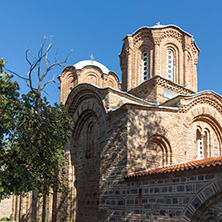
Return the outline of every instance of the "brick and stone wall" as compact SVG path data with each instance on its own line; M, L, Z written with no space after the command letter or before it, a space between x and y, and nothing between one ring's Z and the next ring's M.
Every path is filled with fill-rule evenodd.
M37 198L36 190L24 196L13 197L13 215L16 222L22 219L37 221L42 217L44 210L46 218L50 221L73 222L106 222L113 221L117 222L176 221L205 221L214 217L218 221L222 221L222 185L221 166L207 167L200 169L190 170L128 179L124 179L124 175L144 170L151 169L198 159L198 139L204 138L204 157L221 156L222 138L221 120L222 116L222 108L221 97L215 93L209 91L198 94L193 94L197 89L197 78L196 67L199 51L191 36L176 26L157 27L153 28L141 28L132 35L125 38L120 58L123 80L122 90L127 92L121 92L119 79L114 72L103 73L99 67L88 65L78 69L73 66L66 67L60 77L61 85L61 102L66 104L74 122L74 128L72 134L72 139L65 147L65 166L61 171L61 177L67 189L62 193L53 192L48 196ZM174 51L174 81L166 80L166 54L169 49ZM149 78L154 77L149 81L142 83L142 73L141 54L144 50L149 52ZM105 89L110 87L115 89Z
M131 222L142 221L140 222L151 221L205 221L209 212L214 216L213 212L217 210L219 213L216 218L222 219L221 197L222 193L222 177L220 173L221 167L216 168L218 169L210 170L208 169L192 170L185 172L181 172L167 173L164 175L149 176L126 180L127 185L126 204L126 221ZM218 207L214 207L214 205L218 205ZM215 208L214 211L211 209Z
M198 59L199 50L193 41L191 35L174 26L170 26L160 27L156 26L155 28L149 27L143 27L131 35L127 35L124 39L124 43L120 57L120 61L122 73L122 90L127 91L137 86L143 82L142 55L144 51L148 53L148 61L147 59L148 67L148 79L156 75L160 75L167 78L167 50L172 50L174 54L173 59L173 74L174 76L172 81L196 92L197 90L197 74L196 67Z

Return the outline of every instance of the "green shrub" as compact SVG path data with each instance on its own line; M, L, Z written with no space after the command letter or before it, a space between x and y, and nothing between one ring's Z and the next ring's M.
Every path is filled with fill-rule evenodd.
M0 221L10 221L10 219L6 217L4 217L0 219Z

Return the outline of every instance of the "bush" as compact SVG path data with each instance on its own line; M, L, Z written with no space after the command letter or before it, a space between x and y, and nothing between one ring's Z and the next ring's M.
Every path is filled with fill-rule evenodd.
M10 219L6 217L4 217L0 219L0 221L10 221Z

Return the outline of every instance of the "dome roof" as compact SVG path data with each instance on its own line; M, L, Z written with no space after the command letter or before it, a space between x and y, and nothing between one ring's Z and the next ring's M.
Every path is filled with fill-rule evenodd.
M109 69L107 67L100 63L96 61L86 60L82 60L84 61L81 61L73 65L76 69L81 69L86 66L95 66L99 67L102 71L103 73L107 74L109 73Z
M132 35L133 35L140 30L144 28L153 29L160 29L169 27L173 27L176 28L181 31L192 37L193 37L191 34L185 31L178 26L173 24L163 25L162 26L159 22L155 25L150 27L149 26L145 26L141 27L135 31ZM132 36L128 34L127 36Z

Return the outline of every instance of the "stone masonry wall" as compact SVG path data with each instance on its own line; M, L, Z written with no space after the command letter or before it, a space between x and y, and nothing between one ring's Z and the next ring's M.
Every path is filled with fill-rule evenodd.
M101 153L100 178L100 195L99 214L100 216L99 221L101 222L116 221L124 221L125 217L125 197L126 193L125 188L126 186L123 182L123 176L126 172L126 147L127 129L126 125L127 121L126 109L125 111L117 113L114 115L111 114L108 119L107 122L106 134L104 136L106 143Z
M167 165L185 162L187 157L183 153L182 148L182 142L180 136L180 116L177 112L171 111L159 111L140 109L130 109L128 113L129 120L128 125L129 133L127 139L127 169L129 173L147 169L150 169Z
M160 175L143 177L127 180L126 211L126 222L134 222L141 221L139 222L154 221L181 221L206 221L199 219L207 212L210 207L208 204L209 199L215 196L218 196L217 201L221 200L222 184L222 175L218 172L221 168L214 172L205 172L202 170L197 171L191 170L186 172L170 173L164 175ZM195 212L199 210L199 217L195 216ZM211 201L211 205L215 203Z

